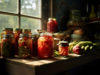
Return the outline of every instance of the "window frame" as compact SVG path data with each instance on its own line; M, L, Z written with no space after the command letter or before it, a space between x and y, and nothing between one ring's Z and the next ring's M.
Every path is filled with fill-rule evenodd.
M21 0L18 0L18 13L14 13L2 11L0 11L0 14L6 15L17 16L18 18L18 28L21 28L21 17L32 18L32 19L36 19L41 21L41 25L40 23L41 27L42 30L42 0L41 1L41 8L40 13L41 11L41 17L37 17L25 15L21 14Z

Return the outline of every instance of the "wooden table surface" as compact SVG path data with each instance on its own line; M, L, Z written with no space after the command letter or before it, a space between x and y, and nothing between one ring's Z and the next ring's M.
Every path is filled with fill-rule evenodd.
M60 72L66 71L73 68L81 65L86 64L93 61L100 59L100 55L97 51L96 53L94 53L90 55L84 55L82 56L74 54L71 54L67 57L66 58L62 57L58 57L51 59L40 60L35 58L33 59L9 59L11 58L6 59L6 63L7 69L10 75L55 75Z

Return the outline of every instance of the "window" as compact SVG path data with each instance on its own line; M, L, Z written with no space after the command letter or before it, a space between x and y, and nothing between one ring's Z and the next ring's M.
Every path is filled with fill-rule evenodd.
M41 29L41 0L0 0L0 29L7 27L10 28L17 28L28 29L32 29L32 33L33 32L37 29ZM2 31L1 29L0 32Z

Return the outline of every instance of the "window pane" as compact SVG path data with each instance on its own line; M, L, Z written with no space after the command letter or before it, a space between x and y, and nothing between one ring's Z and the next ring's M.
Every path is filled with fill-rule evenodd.
M17 13L18 11L18 0L0 0L0 11L10 12L14 13Z
M37 17L41 17L41 0L21 0L21 14L32 16Z
M24 29L32 29L32 33L34 33L37 29L41 29L41 21L42 20L29 18L23 17L21 19L21 28Z
M18 18L15 16L4 15L0 14L0 33L2 30L2 28L18 28Z

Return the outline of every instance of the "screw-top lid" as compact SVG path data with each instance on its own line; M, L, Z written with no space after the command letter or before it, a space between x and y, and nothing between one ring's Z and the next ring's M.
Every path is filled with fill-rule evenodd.
M13 31L13 28L3 28L2 31L9 30Z
M48 20L53 20L53 18L48 18Z
M68 43L68 41L59 41L59 43Z
M64 46L68 45L68 41L58 41L60 42L56 45L60 45Z
M16 28L15 31L22 31L22 29L18 28Z
M7 35L3 35L3 38L10 38L14 37L10 34L5 34Z
M53 18L53 20L56 20L56 18Z
M52 36L52 33L44 32L46 33L41 33L40 36L46 36L44 35L48 36Z
M24 33L26 31L31 32L31 29L24 29Z
M29 35L27 34L22 33L24 34L20 34L20 37L29 37Z

